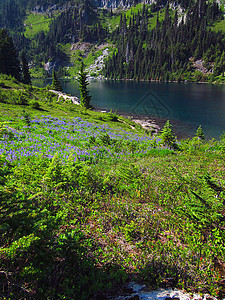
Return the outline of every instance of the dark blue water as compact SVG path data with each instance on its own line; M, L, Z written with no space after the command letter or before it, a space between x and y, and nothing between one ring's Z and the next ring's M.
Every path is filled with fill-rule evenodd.
M225 85L200 84L192 83L166 83L146 82L124 81L92 81L88 87L92 98L91 104L95 107L104 110L115 110L119 113L144 116L152 117L162 123L169 119L173 125L176 133L180 136L188 137L192 137L195 133L199 125L202 125L204 131L208 139L212 137L217 138L225 131ZM64 91L73 95L79 96L78 83L74 80L61 80ZM48 80L41 80L33 80L33 84L42 87L52 82Z

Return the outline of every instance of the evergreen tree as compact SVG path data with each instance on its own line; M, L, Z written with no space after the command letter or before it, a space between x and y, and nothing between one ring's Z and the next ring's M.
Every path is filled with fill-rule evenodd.
M206 52L208 57L208 61L216 62L214 67L215 75L219 75L225 71L224 64L224 58L220 59L225 48L225 39L222 33L216 33L208 29L210 22L220 18L220 10L215 10L215 14L210 13L215 5L206 2L205 0L193 1L181 0L177 1L183 6L187 8L187 15L186 19L178 23L178 14L173 15L169 8L168 1L158 0L155 5L158 16L160 8L166 5L165 10L165 16L164 20L157 19L155 28L149 29L148 23L149 19L149 14L145 5L143 8L143 13L138 12L130 17L129 26L126 26L126 22L121 14L120 24L113 34L113 41L116 45L117 50L116 54L108 58L107 66L105 69L105 76L109 78L129 78L161 80L183 80L188 77L190 78L190 74L194 72L189 61L192 56L194 60L201 59ZM197 80L210 80L209 74L202 79ZM215 51L207 52L213 46ZM209 19L204 18L209 11Z
M58 79L55 71L53 67L52 78L53 76L52 84L52 86L51 84L53 90L59 91L61 92L63 90L61 85Z
M83 60L81 66L77 81L79 82L80 98L80 103L82 107L86 108L90 108L90 104L91 96L89 95L89 91L87 89L87 85L88 87L89 83L87 79L87 74L84 70L84 65Z
M14 77L18 80L22 79L21 78L21 74L20 63L18 57L18 55L13 42L12 38L7 34L6 30L2 29L0 29L0 73L2 73L13 76Z
M197 130L196 135L200 140L205 140L205 138L203 130L201 126L202 125L200 125Z
M31 80L29 69L28 63L24 54L23 53L21 59L22 64L22 68L23 82L26 84L32 85Z
M176 142L176 138L175 135L172 130L172 126L168 120L164 126L164 128L162 129L160 137L163 145L168 146L170 148L175 150L178 149L178 146Z

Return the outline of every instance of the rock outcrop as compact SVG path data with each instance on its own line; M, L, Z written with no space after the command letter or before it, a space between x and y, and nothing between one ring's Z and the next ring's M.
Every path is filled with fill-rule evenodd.
M64 93L57 91L53 90L49 90L49 91L54 93L58 95L58 100L56 101L59 101L63 99L63 100L68 101L74 104L79 105L80 105L80 101L78 97L72 96L70 96Z
M86 70L88 73L88 78L91 79L101 79L104 77L101 75L100 74L105 65L105 60L109 55L109 49L107 48L103 50L102 55L101 55L95 60L94 64L90 65L91 66L87 69Z
M96 6L104 8L113 8L111 9L120 8L127 8L131 7L136 4L141 3L141 2L147 4L151 4L155 2L155 0L95 0L95 2Z

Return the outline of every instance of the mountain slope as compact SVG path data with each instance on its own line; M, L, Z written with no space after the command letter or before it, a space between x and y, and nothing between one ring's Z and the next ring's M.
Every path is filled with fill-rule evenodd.
M102 113L89 110L83 110L80 106L57 100L57 96L49 91L21 84L6 76L0 75L0 228L0 294L3 299L116 299L122 283L138 280L153 288L160 287L175 287L193 292L211 294L206 299L224 299L225 293L224 283L225 251L224 247L225 235L225 214L224 207L225 187L224 164L225 136L219 141L214 140L204 141L201 133L189 140L179 141L179 150L168 149L171 139L176 145L176 140L169 127L164 127L163 134L155 137L148 134L131 121L112 113ZM110 297L106 297L110 289L113 293Z
M214 1L207 2L203 0L195 1L180 0L175 2L163 0L154 1L150 0L102 0L46 1L30 0L25 4L24 0L6 0L5 4L0 6L0 14L11 15L1 19L1 25L10 29L18 51L25 51L28 59L35 70L43 69L44 64L48 63L60 71L59 75L70 76L75 71L67 72L71 68L78 69L82 58L92 57L88 53L84 53L74 50L74 44L81 43L88 43L94 45L89 49L93 49L102 44L115 44L117 51L107 64L105 71L105 76L113 78L135 78L165 80L213 80L223 72L223 61L218 57L223 57L224 48L223 37L220 33L211 33L209 28L216 24L222 23L223 12ZM209 68L207 76L195 72L191 59L204 61L204 68L215 64L215 76L210 75L214 70ZM17 8L10 10L14 2ZM93 59L88 65L92 65L97 58ZM186 36L190 39L187 43ZM73 59L77 57L77 62Z
M176 7L167 5L165 9L164 19L160 21L158 17L156 27L149 29L149 21L153 10L144 6L142 11L128 19L121 18L119 26L114 35L114 40L118 50L109 61L106 66L105 77L118 78L129 78L161 80L192 80L191 76L192 66L191 61L204 58L205 62L218 62L220 65L224 63L216 60L221 57L225 49L224 38L222 34L216 34L208 30L207 25L212 23L216 20L221 19L222 13L219 9L216 3L206 4L203 0L201 4L193 2L186 13L180 16ZM215 63L215 71L213 75L210 72L209 76L202 75L198 80L209 80L220 73L219 67ZM214 48L216 44L217 51L215 54Z

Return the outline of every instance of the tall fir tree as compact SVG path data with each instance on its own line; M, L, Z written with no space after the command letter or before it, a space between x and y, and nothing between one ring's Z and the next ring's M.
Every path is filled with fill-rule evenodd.
M22 69L22 79L25 84L29 84L29 85L33 84L31 82L31 77L30 75L28 63L24 54L23 53L21 57Z
M17 52L12 39L4 29L0 29L0 73L2 73L13 76L14 77L18 80L22 79L21 78L21 73L20 64Z
M81 66L77 81L79 82L80 98L80 103L82 107L86 108L90 108L91 106L90 107L91 96L89 95L89 91L87 89L87 85L88 87L89 83L87 79L87 74L84 70L84 65L83 60Z
M53 78L51 87L52 87L53 90L60 91L60 92L63 91L62 87L58 79L55 71L53 67L52 76Z

